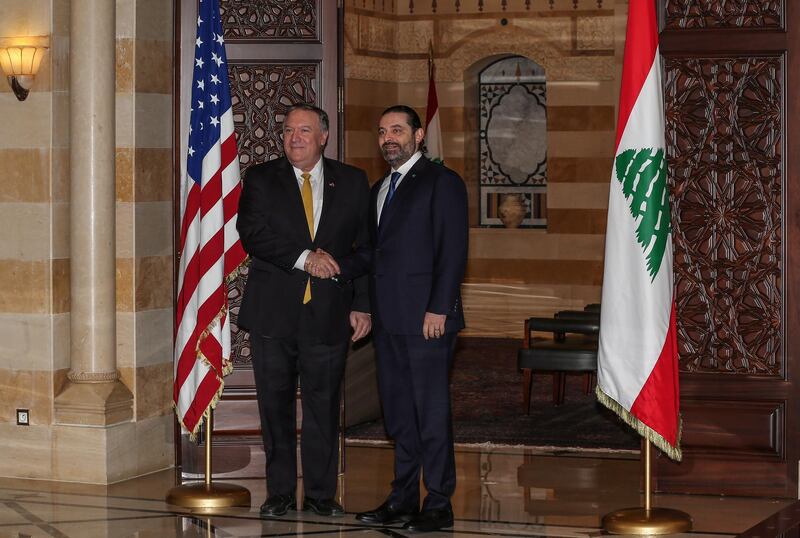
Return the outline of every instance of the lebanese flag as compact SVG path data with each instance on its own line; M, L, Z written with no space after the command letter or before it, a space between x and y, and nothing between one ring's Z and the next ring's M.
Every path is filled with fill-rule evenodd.
M439 163L443 163L443 157L442 140L438 106L438 101L435 82L435 67L433 63L432 51L431 49L429 60L429 85L426 114L425 133L425 143L428 158Z
M673 459L681 460L680 433L678 357L673 289L673 260L667 166L665 157L664 116L655 2L637 0L630 2L621 86L615 157L610 187L600 334L599 339L597 396L600 402L614 411L633 428Z

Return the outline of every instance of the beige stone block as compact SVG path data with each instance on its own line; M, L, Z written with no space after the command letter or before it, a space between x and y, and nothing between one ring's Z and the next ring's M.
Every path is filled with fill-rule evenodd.
M117 202L115 216L115 234L116 254L117 258L131 258L134 254L134 219L135 205L130 202Z
M480 259L537 260L590 260L599 261L603 260L604 244L604 236L591 234L550 234L543 231L526 229L508 229L470 228L469 255L470 260Z
M548 133L548 157L609 157L613 156L615 137L614 131L591 131L587 132L562 131Z
M609 183L549 183L547 189L547 202L548 208L562 208L579 209L583 208L604 209L608 208Z
M50 152L47 148L34 148L32 149L0 149L0 160L3 164L2 172L0 172L4 187L0 193L0 202L4 203L11 202L49 202L49 188L50 172L49 168Z
M134 147L134 101L133 94L129 93L117 93L115 101L115 113L116 147Z
M609 50L614 48L614 16L594 16L577 18L577 48L580 50Z
M17 478L50 479L52 475L51 442L52 434L49 426L42 425L26 426L19 426L15 424L0 423L0 439L2 439L2 446L3 456L0 460L0 476Z
M115 179L116 185L115 194L117 202L130 202L134 201L134 183L133 170L134 152L133 148L122 147L115 150Z
M49 478L53 480L97 484L107 484L107 464L106 429L98 427L86 427L67 425L54 425L52 429L52 469Z
M165 40L163 35L158 39L142 39L137 36L135 43L135 91L149 93L172 94L173 76L173 43Z
M135 335L136 333L136 319L135 314L131 311L120 311L118 306L116 317L116 327L117 367L120 372L124 369L132 371L135 363L136 349ZM127 377L124 380L127 386L135 386L129 383Z
M349 79L345 81L346 95L345 103L350 104L378 107L383 109L399 101L398 96L398 85L392 82L385 82L369 80Z
M70 313L64 313L50 316L51 320L52 340L52 368L55 370L62 370L66 371L70 366ZM61 387L56 387L59 391Z
M80 383L68 382L54 400L55 422L60 425L91 426L102 427L129 421L133 419L133 396L130 390L120 381L97 383Z
M51 91L56 92L64 92L69 90L69 40L67 36L60 36L52 35L50 43L50 48L48 52L49 68L49 75L51 79ZM56 0L60 3L62 0Z
M55 148L69 148L70 124L70 99L68 91L59 91L51 93L52 99L52 146ZM67 165L69 161L67 158Z
M45 36L50 34L51 30L50 20L51 10L50 0L2 0L2 17L0 17L0 36Z
M135 280L135 307L136 311L167 308L173 304L172 290L173 270L173 256L147 256L136 259Z
M51 204L52 216L52 249L51 256L54 258L66 258L70 255L69 251L70 245L69 227L70 219L68 202L60 202Z
M171 363L155 364L136 368L136 415L137 421L156 416L169 415L172 409L173 379L173 367Z
M64 313L70 311L71 292L70 281L70 259L54 259L52 262L52 304L51 308L53 313Z
M49 258L50 228L50 206L46 203L4 203L0 212L0 229L12 232L0 235L0 257L8 260L27 261L45 260Z
M122 38L135 38L135 14L136 0L115 0L116 4L116 35L117 39Z
M135 204L135 251L137 257L158 256L167 256L173 253L173 207L172 202L143 202Z
M51 196L53 202L69 202L70 190L69 184L70 178L70 162L69 149L62 147L52 147L51 152L50 172L51 174Z
M168 308L153 310L138 311L135 315L135 339L136 367L142 367L156 365L167 364L172 368L173 354L173 325L174 311L171 304Z
M14 286L0 286L0 312L11 313L47 313L49 309L50 290L49 281L49 261L34 261L0 260L0 282L12 282Z
M173 160L172 150L167 148L136 148L135 153L135 202L151 202L172 201L172 196L174 179L173 170Z
M0 107L4 128L0 130L0 148L46 148L50 146L51 108L49 93L31 93L25 101L18 101L14 94L10 93L0 93Z
M70 15L69 11L70 5L70 0L52 0L52 33L51 40L55 40L57 38L64 38L69 36L69 19Z
M174 458L174 438L173 415L171 411L166 414L137 421L135 425L136 445L137 450L131 457L135 456L138 476L173 467L175 463Z
M160 148L171 148L173 144L172 125L173 121L172 96L163 94L136 93L134 96L135 100L135 138L137 147Z
M115 61L116 65L115 86L116 93L129 93L133 91L134 79L134 40L129 38L121 38L117 37L116 42Z
M68 335L68 315L51 316L47 314L0 314L0 340L3 344L0 348L0 363L5 368L13 370L34 370L51 371L63 361L63 349L54 349L53 344L57 341L62 341L64 327L66 326Z
M611 81L547 81L547 100L548 106L581 106L585 105L604 106L616 106L618 98L618 93L615 89L615 83Z
M135 286L134 281L134 262L132 258L117 258L116 263L116 308L117 312L128 312L133 311Z
M161 40L171 42L173 34L173 4L175 0L136 0L135 5L136 35L136 39Z
M30 425L47 425L51 423L52 383L52 372L38 370L15 370L3 368L0 372L0 423L16 423L16 409L29 409Z

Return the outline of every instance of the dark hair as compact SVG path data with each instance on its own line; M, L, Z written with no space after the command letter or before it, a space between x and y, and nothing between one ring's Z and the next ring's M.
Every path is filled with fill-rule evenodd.
M414 109L406 105L399 104L390 107L384 110L380 117L382 117L390 113L404 113L407 117L407 122L412 128L414 132L418 129L422 128L420 117Z
M328 132L329 128L329 118L326 112L320 108L308 103L298 103L293 105L288 109L284 118L288 117L290 113L296 110L302 110L315 113L319 118L321 128L323 132Z
M422 124L419 115L412 107L402 104L398 104L385 109L381 115L382 117L390 113L401 113L406 115L407 123L412 127L412 133L415 133L417 129L422 129ZM427 153L427 150L424 139L420 143L418 148L422 153Z

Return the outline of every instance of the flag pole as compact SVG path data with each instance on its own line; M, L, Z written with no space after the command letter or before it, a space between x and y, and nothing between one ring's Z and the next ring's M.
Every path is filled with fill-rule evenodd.
M251 499L249 490L241 486L227 483L212 483L212 445L213 411L209 408L206 414L205 435L205 473L204 482L196 482L185 484L172 488L166 496L166 503L188 509L192 512L208 514L231 507L250 507Z
M687 513L677 510L665 508L651 508L651 443L647 438L643 438L644 507L627 508L606 514L602 520L602 526L605 531L615 534L658 535L689 532L692 527L692 519Z

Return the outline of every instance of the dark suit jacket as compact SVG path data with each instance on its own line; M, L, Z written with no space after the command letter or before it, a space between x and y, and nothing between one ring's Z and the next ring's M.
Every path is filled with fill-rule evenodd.
M338 259L368 242L368 208L369 186L366 175L362 170L325 158L323 162L324 185L322 213L315 237L311 239L304 212L300 191L291 164L283 158L250 167L246 173L239 208L237 226L243 246L252 259L247 283L238 319L238 325L253 333L278 338L294 336L300 314L308 273L294 268L295 261L305 249L322 248ZM325 343L339 343L350 336L349 314L351 310L370 312L366 278L350 282L311 278L312 299L309 304L315 335Z
M422 156L402 179L391 202L381 216L380 228L377 224L377 196L384 179L373 186L370 197L370 226L371 248L364 248L341 262L343 278L353 277L366 272L370 272L370 294L374 325L392 334L421 335L425 311L447 315L445 332L454 332L464 328L464 321L460 290L466 268L468 241L467 193L463 180L453 171Z

